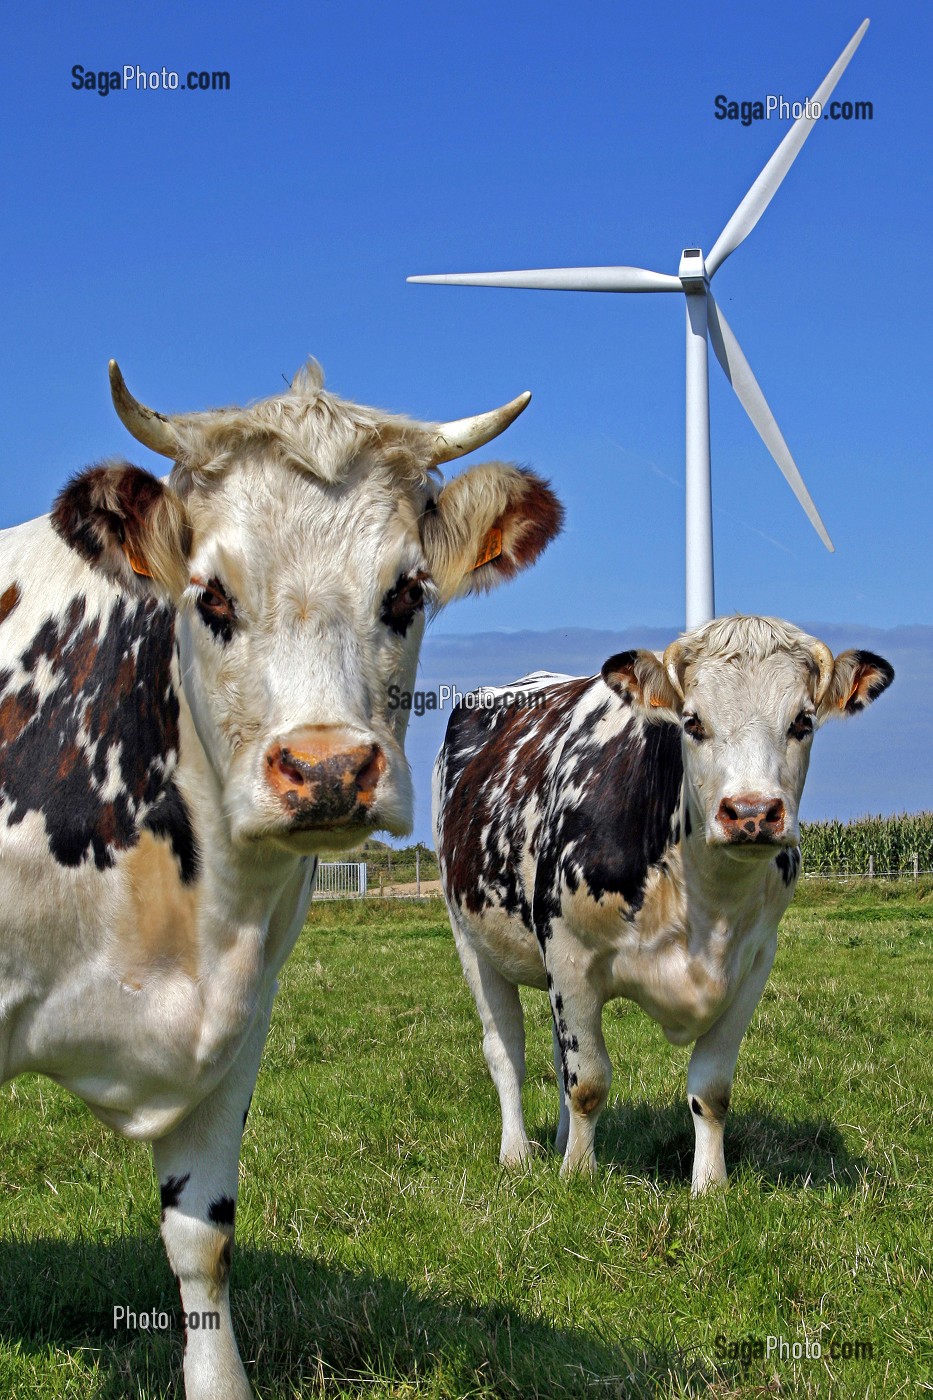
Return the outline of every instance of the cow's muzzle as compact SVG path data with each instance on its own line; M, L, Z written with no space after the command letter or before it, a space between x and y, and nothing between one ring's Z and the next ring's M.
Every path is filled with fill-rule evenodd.
M726 842L731 845L765 845L784 844L782 839L785 831L786 812L783 800L758 794L741 794L724 798L721 802L717 814L718 823Z
M387 767L385 755L376 743L359 743L359 736L339 727L321 725L294 731L271 747L265 755L265 774L267 783L278 798L290 829L301 830L365 823L375 801L377 786Z

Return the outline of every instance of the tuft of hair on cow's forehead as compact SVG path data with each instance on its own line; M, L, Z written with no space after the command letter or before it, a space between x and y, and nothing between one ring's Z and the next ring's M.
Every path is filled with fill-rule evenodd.
M813 687L820 673L814 654L815 639L792 624L780 619L751 615L733 615L715 619L683 635L680 640L681 655L680 670L685 693L716 695L751 693L758 704L766 705L768 696L781 697L792 705L802 698L802 692Z
M813 646L815 639L790 623L776 618L745 615L733 615L715 619L683 635L680 640L685 666L689 668L705 660L741 663L754 663L764 661L775 655L785 655L809 668L813 668Z
M187 414L172 419L180 448L169 482L182 497L224 474L234 462L247 456L290 467L334 486L346 481L353 466L368 456L371 466L388 470L401 486L424 487L436 471L431 457L435 445L427 424L343 400L323 388L323 373L316 361L312 360L296 375L287 391L243 407L232 407Z

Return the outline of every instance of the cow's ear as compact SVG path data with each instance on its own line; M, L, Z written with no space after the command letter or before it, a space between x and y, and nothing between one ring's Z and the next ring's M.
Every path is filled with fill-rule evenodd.
M838 654L833 664L832 677L820 704L819 713L821 720L834 715L854 715L863 710L885 691L894 679L894 668L884 659L870 651L851 650Z
M51 514L51 523L63 540L93 566L139 593L163 592L176 599L187 584L187 560L190 549L190 530L184 505L174 491L148 472L126 463L96 465L73 478L58 496Z
M658 718L672 714L679 715L682 708L682 697L673 686L663 662L652 652L643 650L631 650L611 656L604 664L601 672L604 682L627 703L640 705L651 716Z
M491 589L533 563L562 527L564 510L547 483L530 471L499 463L483 463L463 473L444 486L435 502L430 503L422 518L422 542L441 605L460 595Z

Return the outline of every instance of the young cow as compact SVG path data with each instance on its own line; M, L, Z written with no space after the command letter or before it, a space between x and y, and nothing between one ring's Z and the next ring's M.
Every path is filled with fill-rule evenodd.
M90 468L66 486L50 515L2 533L0 556L0 1082L26 1071L44 1072L79 1095L104 1122L132 1138L151 1140L161 1193L163 1237L185 1310L218 1314L220 1327L189 1331L184 1366L187 1400L244 1400L251 1394L230 1324L228 1289L241 1134L268 1026L277 976L302 927L320 850L357 844L376 828L403 834L411 824L411 783L403 750L405 713L389 707L389 687L412 685L426 608L441 606L461 592L493 586L533 561L559 528L561 508L543 481L508 464L479 464L443 486L435 468L501 432L528 401L451 425L421 424L341 401L324 391L317 368L300 373L288 392L250 407L166 418L136 402L111 364L116 410L135 437L175 462L167 483L125 462Z
M800 865L798 814L814 730L830 716L858 713L893 681L891 665L867 651L846 651L834 660L826 645L781 620L738 615L713 621L673 642L662 656L636 650L610 657L599 676L579 679L538 673L508 687L526 703L497 703L494 690L453 711L434 773L434 835L457 948L483 1023L485 1054L503 1111L500 1161L521 1162L530 1150L520 1105L524 1068L524 1027L518 985L548 989L553 1015L554 1057L562 1097L557 1139L565 1171L594 1168L593 1140L597 1119L607 1100L612 1072L601 1030L602 1005L620 995L639 1003L675 1045L694 1043L686 1089L697 1137L692 1182L695 1195L726 1179L722 1134L739 1045L771 970L780 918L791 900Z

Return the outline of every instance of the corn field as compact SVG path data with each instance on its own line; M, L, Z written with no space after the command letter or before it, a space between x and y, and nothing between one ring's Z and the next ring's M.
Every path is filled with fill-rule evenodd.
M933 867L933 811L889 817L866 817L847 823L832 821L801 824L801 845L804 874L914 875L915 870L928 873Z
M912 876L916 870L920 873L933 873L933 811L888 817L870 816L846 823L837 820L801 824L801 844L804 873L808 875L841 875ZM395 850L377 841L367 842L356 858L365 860L368 867L369 894L379 894L380 878L386 884L414 882L416 875L415 846ZM436 856L428 845L420 845L418 869L422 881L436 881L439 877Z

